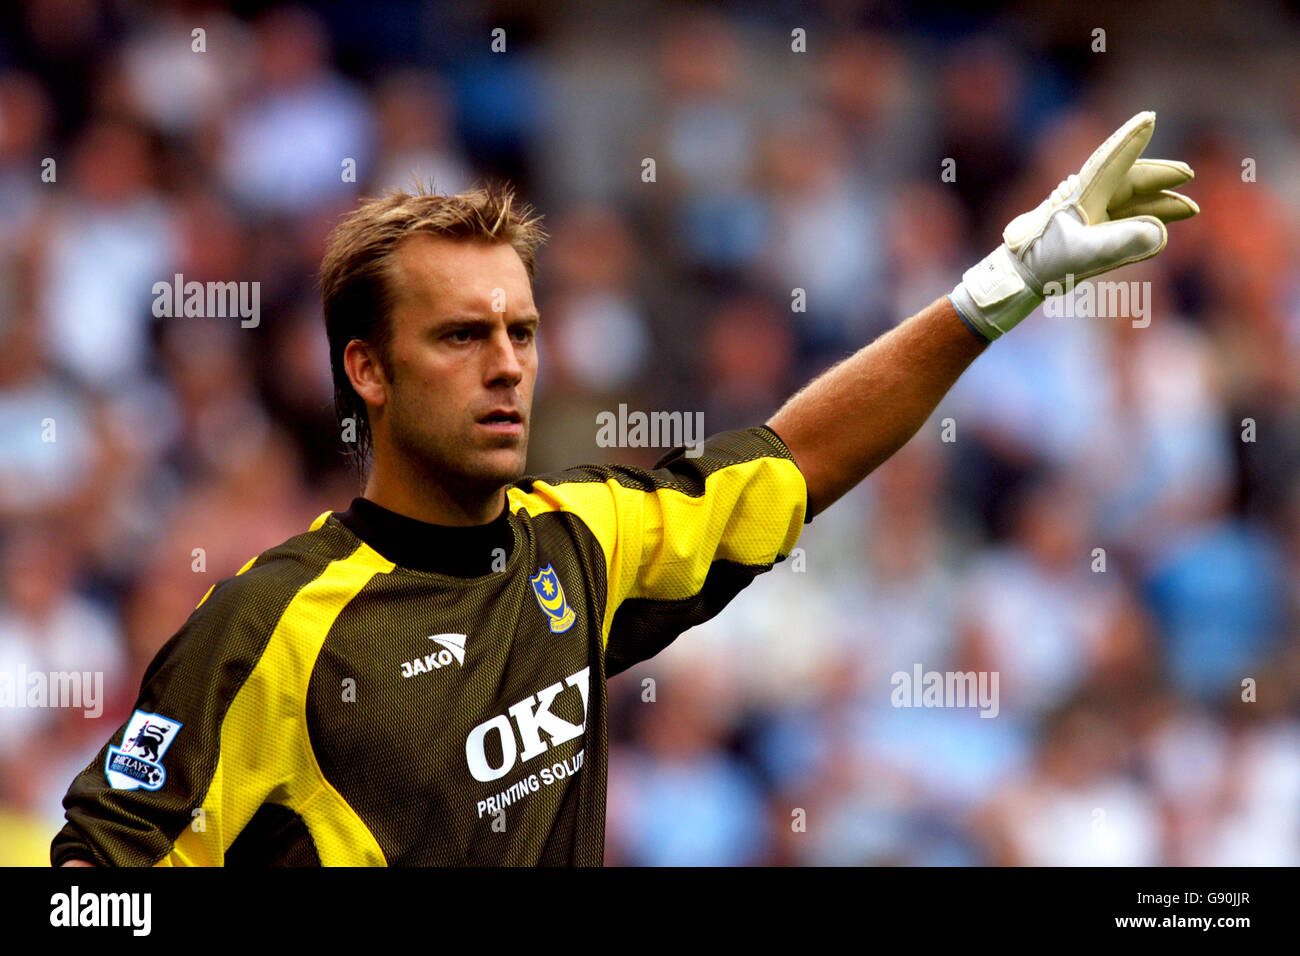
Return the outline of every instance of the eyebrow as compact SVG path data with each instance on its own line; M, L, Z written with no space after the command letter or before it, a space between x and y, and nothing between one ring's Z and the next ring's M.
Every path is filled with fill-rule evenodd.
M497 324L495 320L484 318L479 314L451 316L436 321L430 330L438 332L453 328L471 328L480 330ZM512 326L519 325L528 325L536 327L540 324L540 314L534 311L511 319L507 324Z

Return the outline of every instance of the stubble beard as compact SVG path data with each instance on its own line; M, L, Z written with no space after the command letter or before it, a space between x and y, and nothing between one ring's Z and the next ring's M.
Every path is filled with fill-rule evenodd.
M455 500L468 505L480 501L486 501L525 474L527 430L517 443L488 440L489 444L476 442L466 435L440 436L411 422L395 422L394 438L400 452L424 479L441 487ZM510 458L501 453L507 450Z

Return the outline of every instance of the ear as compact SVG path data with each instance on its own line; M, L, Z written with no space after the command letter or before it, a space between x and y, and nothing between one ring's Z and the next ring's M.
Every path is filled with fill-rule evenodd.
M352 339L345 348L343 359L344 368L353 388L367 405L381 407L386 403L389 380L376 350L360 339Z

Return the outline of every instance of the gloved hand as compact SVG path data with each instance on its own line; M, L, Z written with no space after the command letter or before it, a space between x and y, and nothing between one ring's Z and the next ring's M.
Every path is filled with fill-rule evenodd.
M1068 274L1076 281L1156 255L1167 243L1166 223L1188 218L1200 211L1194 200L1171 190L1195 176L1188 164L1170 160L1138 159L1153 134L1156 115L1152 111L1139 112L1115 132L1089 157L1078 174L1070 174L1038 207L1013 219L1003 231L1004 243L965 273L949 299L968 324L990 341L1007 332L1041 304L1047 283L1059 283L1047 292L1059 292Z

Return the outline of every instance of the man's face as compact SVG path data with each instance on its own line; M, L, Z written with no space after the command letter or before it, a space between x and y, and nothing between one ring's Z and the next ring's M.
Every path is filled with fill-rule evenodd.
M396 299L390 318L393 330L385 370L388 382L384 407L377 410L389 435L391 449L454 492L487 493L524 474L532 394L537 371L536 334L538 318L526 269L510 244L452 240L416 235L402 242L393 258L391 278Z

